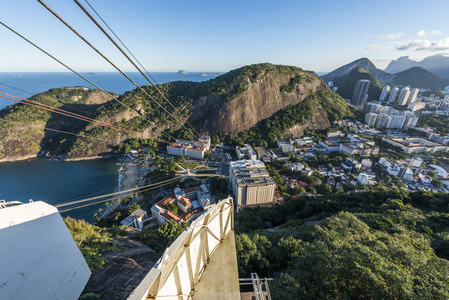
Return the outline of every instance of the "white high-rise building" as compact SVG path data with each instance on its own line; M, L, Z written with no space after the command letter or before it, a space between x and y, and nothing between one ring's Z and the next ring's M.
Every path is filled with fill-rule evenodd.
M388 124L391 118L389 115L383 114L379 114L376 121L376 126L380 128L381 127L387 127Z
M389 122L386 127L389 128L397 129L401 129L403 126L406 119L406 117L405 116L401 116L397 115L399 116L390 116L390 118Z
M365 123L369 126L371 127L375 125L376 121L376 120L378 116L376 113L369 113L365 115Z
M419 89L417 88L415 88L411 90L407 104L408 104L416 102L419 91Z
M357 107L360 107L367 99L367 95L370 84L369 80L362 79L362 80L357 81L352 99L351 100L351 104L352 104Z
M384 101L386 100L388 95L390 91L390 86L385 86L382 90L379 100Z
M399 88L398 87L394 87L391 91L388 99L388 102L394 103L399 92Z
M410 95L410 91L409 87L406 87L402 89L399 95L397 103L400 105L406 105L408 101Z

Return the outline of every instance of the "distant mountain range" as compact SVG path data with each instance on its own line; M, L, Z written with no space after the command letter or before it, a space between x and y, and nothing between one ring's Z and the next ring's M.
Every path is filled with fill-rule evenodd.
M387 75L385 72L375 67L375 65L367 58L361 58L343 66L338 68L335 70L325 75L321 76L322 78L325 82L332 81L336 78L339 77L346 75L358 67L361 67L371 73L374 77L379 78L383 77L383 76Z
M386 83L394 85L400 85L404 86L408 85L414 88L424 88L432 90L441 90L448 86L449 86L449 79L442 78L433 74L427 70L421 67L413 67L401 72L392 75L391 81Z
M449 56L441 55L433 55L425 58L419 62L412 60L407 56L404 56L390 62L385 71L389 73L397 73L409 69L413 67L421 67L440 77L444 78L449 79Z
M439 77L423 67L418 66L414 66L415 62L408 59L408 57L403 57L390 63L388 70L402 70L392 74L385 72L379 69L367 58L362 58L338 68L322 77L325 82L333 81L334 86L338 87L337 92L344 98L350 99L354 90L357 81L363 79L367 79L371 81L371 85L368 94L368 100L375 100L379 98L382 87L386 85L399 86L409 86L413 88L417 88L433 90L442 90L449 85L449 79ZM447 67L449 72L449 57L439 55L426 58L421 62L426 62L426 64L432 66L431 62L433 62L435 68L435 61L443 61L448 58ZM405 70L400 69L408 64L413 65ZM440 66L439 70L443 69L444 65Z

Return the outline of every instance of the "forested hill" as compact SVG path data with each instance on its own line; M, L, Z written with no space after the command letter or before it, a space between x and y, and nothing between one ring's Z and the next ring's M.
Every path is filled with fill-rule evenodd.
M319 197L303 197L292 199L281 207L246 209L235 216L237 258L238 257L239 277L246 277L251 272L257 272L260 277L274 277L274 281L269 283L273 299L449 299L449 195L420 192L396 191L365 192L334 195Z
M343 98L348 99L352 98L355 88L357 81L363 79L368 79L371 83L368 92L368 100L378 100L380 96L382 89L385 84L376 79L371 73L362 67L357 67L352 69L348 74L338 77L333 80L334 84L339 89L337 91Z
M110 155L120 142L133 138L145 137L170 139L167 135L161 134L163 130L176 137L191 138L193 134L180 126L188 121L200 133L224 136L229 134L250 133L255 140L268 136L271 142L287 133L301 135L305 128L316 129L324 129L330 126L331 121L351 116L353 108L329 88L315 73L295 67L264 63L242 67L205 82L192 82L178 81L157 86L180 112L179 116L159 93L152 86L142 86L144 90L175 116L176 120L138 88L117 97L120 102L109 99L99 91L82 88L64 88L51 90L33 97L35 101L42 101L49 105L80 108L86 112L91 118L142 133L141 135L127 134L105 127L86 123L20 104L15 105L0 111L0 145L2 149L0 153L0 160L21 159L36 155L39 151L49 151L53 154L61 154L72 159ZM44 131L44 127L77 134L79 136L53 131ZM88 102L90 95L101 98L100 102ZM16 127L10 121L19 120L23 123ZM260 125L269 131L260 132ZM55 99L63 103L54 104ZM10 120L6 124L3 120Z

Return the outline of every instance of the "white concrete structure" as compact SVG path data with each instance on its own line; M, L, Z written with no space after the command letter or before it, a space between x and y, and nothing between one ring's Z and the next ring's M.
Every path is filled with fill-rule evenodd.
M245 158L245 157L249 159L250 160L255 160L257 159L257 155L253 148L249 144L245 144L245 146L244 147L236 146L235 150L236 152L237 157L239 160Z
M140 231L143 229L144 225L144 220L147 219L147 215L146 211L140 208L139 208L130 215L123 220L122 220L120 224L128 227L133 225L134 227Z
M289 152L294 152L294 148L293 144L289 143L291 142L287 140L276 140L276 143L278 147L282 149L282 151L286 153Z
M406 120L406 118L405 116L397 115L392 115L394 116L390 116L390 118L386 127L386 128L393 129L402 129Z
M387 127L388 123L389 124L391 118L392 117L386 114L380 114L377 118L376 122L376 126L380 128Z
M352 98L350 103L357 107L363 106L361 105L365 102L366 102L368 95L368 90L371 82L369 80L363 79L358 81L357 82L354 91L353 97Z
M410 168L415 167L421 167L422 163L423 163L423 159L419 157L415 157L411 159L409 165Z
M236 205L239 207L250 205L258 205L262 204L273 203L275 194L276 184L272 178L269 175L263 163L259 161L249 161L245 160L241 161L230 162L229 173L231 186L236 200Z
M406 87L401 90L401 91L398 98L398 105L405 105L409 102L408 101L410 95L410 91L409 87Z
M397 96L399 92L399 88L398 87L394 87L391 91L388 99L388 102L393 103L396 101Z
M234 227L233 209L232 198L226 198L210 208L190 225L165 251L163 255L135 290L131 294L128 299L133 300L156 299L178 300L183 299L205 299L199 295L204 291L200 289L205 288L212 289L211 294L216 289L217 295L208 296L209 299L240 299L235 245L231 245L229 252L221 254L227 257L213 255L229 242L233 241ZM218 276L217 280L214 280L216 286L202 286L200 281L208 279L202 279L207 266L221 259L231 261L224 265L220 273L210 274L210 276Z
M361 164L363 166L369 168L371 168L372 164L372 163L371 159L365 158L367 159L362 159Z
M373 185L376 184L375 175L373 175L365 173L360 173L357 178L357 181L361 184Z
M415 88L411 90L410 93L407 103L410 104L414 103L416 102L419 91L419 89L417 88Z
M422 102L415 102L417 103L412 103L408 105L407 109L413 112L416 111L420 110L425 108L426 104Z
M374 113L367 113L365 116L365 122L368 126L373 127L376 123L376 119L377 121L378 114Z
M434 153L440 151L445 151L449 150L449 147L444 145L429 141L425 139L416 137L408 138L384 137L381 140L400 148L405 151L404 152L408 154L418 152L422 153L423 152L429 152Z
M210 146L210 142L198 141L191 141L187 140L177 139L175 142L167 146L167 154L171 155L180 156L185 156L197 159L203 159L206 151L208 151Z
M385 158L383 157L381 157L378 162L380 165L387 168L392 166L391 162Z
M79 298L90 276L91 272L85 260L56 208L43 202L39 201L31 203L0 208L0 299L7 300L41 299L50 300L63 299L74 300Z
M385 86L382 90L379 100L384 101L386 100L390 90L390 86Z

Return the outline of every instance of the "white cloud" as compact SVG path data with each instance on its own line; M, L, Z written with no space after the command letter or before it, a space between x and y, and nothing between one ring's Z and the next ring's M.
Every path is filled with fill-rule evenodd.
M379 35L375 38L380 39L386 39L391 40L399 38L405 35L405 33L401 32L403 33L392 33L384 35Z
M441 40L432 41L428 40L415 40L411 41L406 44L401 45L396 48L399 50L414 50L418 51L422 50L435 51L449 50L449 37L446 38Z
M415 35L422 37L429 35L437 35L441 33L441 31L439 30L433 30L429 32L423 31L425 30L421 30Z
M380 48L380 45L376 44L371 44L367 46L364 48L368 50L374 49L376 49Z
M423 30L421 30L415 35L420 36L425 36L428 34Z

